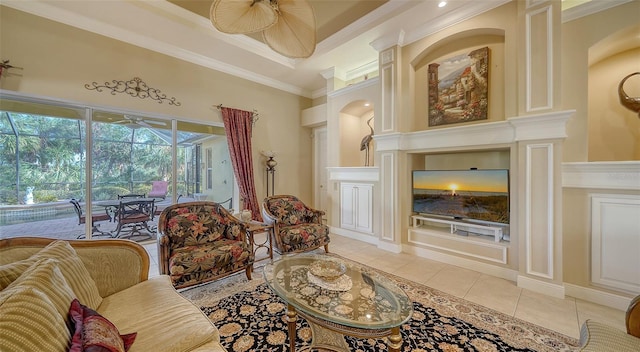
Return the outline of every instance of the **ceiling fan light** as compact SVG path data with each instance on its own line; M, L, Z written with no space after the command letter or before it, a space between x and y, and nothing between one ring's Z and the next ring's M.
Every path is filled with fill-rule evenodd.
M278 21L278 14L271 4L269 0L232 0L215 0L212 4L210 11L210 19L215 28L224 33L235 34L243 34L257 32L268 28L273 25Z

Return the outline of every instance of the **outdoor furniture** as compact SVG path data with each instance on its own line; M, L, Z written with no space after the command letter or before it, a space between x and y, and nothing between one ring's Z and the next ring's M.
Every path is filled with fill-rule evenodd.
M190 202L175 204L168 207L161 213L158 223L158 232L160 237L158 243L158 257L160 274L169 274L175 288L183 288L215 280L245 269L247 278L251 280L251 273L254 260L253 246L247 233L246 225L234 217L223 207L215 202L205 201Z
M95 224L98 222L105 221L111 221L111 218L108 213L105 212L104 214L92 214L91 219L92 231L92 235L95 234L98 236L101 235L111 236L111 233L102 231L98 229L99 224ZM70 202L73 206L79 220L79 225L86 223L86 216L78 200L74 199L71 199ZM85 236L84 232L76 238L81 238Z
M155 199L151 198L136 198L138 199L126 200L121 200L116 211L116 216L117 226L115 232L115 237L121 237L120 235L123 229L131 229L121 238L130 237L144 234L140 231L142 228L146 229L148 236L152 237L153 230L149 228L148 222L154 219L154 205Z
M165 199L168 192L168 182L166 181L152 181L152 188L150 192L149 192L147 196L151 198L158 198Z
M277 251L282 254L286 253L310 251L319 247L324 246L325 252L328 252L328 245L330 241L329 234L329 227L322 222L322 218L324 211L313 209L307 206L295 196L289 195L273 195L265 198L263 204L263 219L266 223L274 225L275 246Z
M140 194L128 194L122 195L118 194L117 197L119 199L139 198L146 198L146 194L144 193Z

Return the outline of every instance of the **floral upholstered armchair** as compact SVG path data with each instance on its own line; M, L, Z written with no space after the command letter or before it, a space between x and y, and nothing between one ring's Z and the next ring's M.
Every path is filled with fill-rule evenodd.
M173 286L178 289L214 280L245 269L247 278L251 280L251 272L254 259L253 246L247 233L245 225L217 203L206 201L196 201L176 204L167 207L161 213L158 224L159 242L158 240L160 274L166 274L170 276Z
M322 222L323 211L310 208L296 197L291 195L275 195L265 198L263 205L263 213L264 221L274 225L275 248L281 253L302 252L312 250L324 246L325 252L328 252L328 245L330 241L329 234L329 227Z

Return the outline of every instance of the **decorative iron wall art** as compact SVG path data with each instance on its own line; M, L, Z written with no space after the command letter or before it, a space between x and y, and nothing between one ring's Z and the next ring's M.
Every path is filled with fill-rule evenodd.
M162 93L159 89L149 87L144 81L137 77L135 77L128 81L123 81L113 80L110 82L106 82L102 85L95 82L91 84L85 84L85 88L89 90L96 90L97 92L101 92L105 89L110 90L112 95L116 95L118 93L124 93L133 97L137 97L141 99L149 98L156 101L160 104L166 102L170 105L179 106L182 104L177 101L175 97L167 98L166 94Z
M464 54L448 58L439 63L433 63L428 65L428 118L429 126L434 126L488 119L488 101L489 47L484 47Z

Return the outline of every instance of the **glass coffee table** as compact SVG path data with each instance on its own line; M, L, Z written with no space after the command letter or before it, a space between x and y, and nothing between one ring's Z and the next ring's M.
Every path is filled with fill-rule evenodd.
M410 318L413 312L412 302L403 290L386 278L356 263L344 261L331 256L311 254L284 255L278 260L265 266L263 274L267 284L276 294L288 304L286 318L291 352L295 351L296 323L298 313L310 323L313 334L312 344L303 350L326 349L337 351L350 351L343 335L363 338L388 338L388 351L399 352L402 346L402 338L399 327Z

